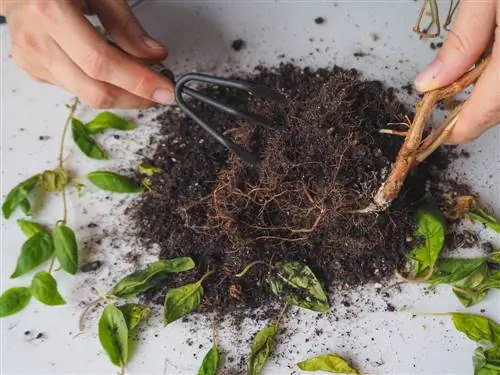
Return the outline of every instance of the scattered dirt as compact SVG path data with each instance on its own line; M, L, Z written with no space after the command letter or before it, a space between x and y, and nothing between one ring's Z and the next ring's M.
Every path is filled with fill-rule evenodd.
M267 306L272 298L265 289L266 266L257 265L242 279L234 276L249 263L256 260L271 262L283 260L299 260L310 266L331 292L386 278L403 265L409 245L407 239L413 228L413 214L434 178L448 164L445 155L438 153L423 164L408 178L400 196L387 211L376 215L359 215L351 212L366 205L387 175L402 140L398 137L381 135L379 130L413 115L395 98L393 89L387 89L378 81L363 81L355 70L301 69L290 64L281 64L278 69L257 68L255 75L243 78L280 90L287 95L288 101L285 105L264 102L253 96L223 88L205 88L205 93L236 108L248 109L273 119L276 129L254 128L244 121L236 120L200 103L191 104L214 127L245 147L261 152L261 162L256 168L244 165L178 111L168 111L158 117L162 131L152 139L150 147L155 149L153 157L144 161L161 168L163 172L152 176L153 191L142 195L137 204L128 210L135 224L134 231L145 246L160 245L162 258L191 255L197 264L197 270L178 275L171 285L198 280L208 269L216 271L205 283L204 310L225 313L241 307ZM153 299L161 293L148 293L147 298Z
M241 39L237 39L232 42L231 46L233 50L238 51L242 50L246 45L246 43L245 41Z

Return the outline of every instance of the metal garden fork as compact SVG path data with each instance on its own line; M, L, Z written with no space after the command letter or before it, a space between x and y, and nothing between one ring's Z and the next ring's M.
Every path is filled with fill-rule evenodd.
M257 164L259 158L258 154L245 149L218 132L188 105L184 96L188 96L236 117L242 118L250 122L251 124L268 128L274 128L273 122L269 119L261 115L244 110L232 108L231 106L217 101L187 86L188 83L194 82L198 82L226 87L245 91L249 93L275 102L282 103L285 101L285 95L267 87L249 82L212 76L203 74L193 73L189 73L182 75L176 82L172 72L162 66L154 66L153 69L170 78L175 84L175 99L178 105L183 112L200 126L212 137L225 147L233 152L243 161L251 165Z

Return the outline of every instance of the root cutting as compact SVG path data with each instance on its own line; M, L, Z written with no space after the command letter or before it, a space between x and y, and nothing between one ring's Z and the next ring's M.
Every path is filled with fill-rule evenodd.
M426 139L422 142L422 138L426 123L431 114L434 107L438 101L451 97L461 92L476 81L485 70L490 60L489 56L484 59L471 70L465 74L455 82L447 86L427 92L424 96L421 101L417 103L415 117L410 127L405 135L405 140L399 152L395 163L387 179L381 186L375 196L372 203L364 209L357 211L363 213L368 213L377 212L385 210L398 195L410 170L425 159L441 145L445 142L457 121L462 105L457 106L443 123L438 128L434 129Z

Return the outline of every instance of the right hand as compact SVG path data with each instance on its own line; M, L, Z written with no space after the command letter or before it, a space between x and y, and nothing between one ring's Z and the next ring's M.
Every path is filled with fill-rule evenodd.
M469 70L472 65L476 63L482 54L488 51L492 46L491 59L487 67L478 80L471 95L466 101L458 116L457 122L447 142L454 144L467 143L477 138L490 128L500 123L500 0L479 1L475 0L461 0L456 20L443 47L434 60L416 79L416 86L419 91L424 92L438 88L452 83Z
M136 19L125 0L0 0L0 13L6 16L12 39L12 55L16 64L29 73L34 79L62 87L76 96L93 108L142 108L150 106L154 102L165 104L172 102L174 85L165 77L153 71L138 61L161 61L168 55L165 47L151 38ZM107 32L121 49L108 45L106 41L85 18L85 13L96 13Z

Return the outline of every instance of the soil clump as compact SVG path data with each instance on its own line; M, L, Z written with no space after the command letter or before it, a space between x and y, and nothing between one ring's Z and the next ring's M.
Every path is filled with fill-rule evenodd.
M248 94L219 87L202 88L205 94L235 107L252 111L272 119L276 125L275 129L257 128L197 102L190 103L208 122L246 148L260 152L262 163L253 167L244 165L177 110L168 111L158 116L162 131L150 141L154 156L143 161L161 168L162 172L152 177L152 191L143 194L128 211L133 220L135 233L145 246L159 245L162 259L190 255L197 264L196 270L178 275L165 286L178 285L199 279L208 269L216 272L204 282L205 295L202 309L224 313L243 307L264 306L274 299L267 291L264 280L269 268L257 264L242 279L234 276L252 261L276 262L286 260L302 261L309 266L330 291L382 280L404 265L414 226L413 214L448 163L444 153L438 152L417 168L407 181L399 197L387 211L374 215L362 215L351 212L366 206L387 175L402 142L400 137L380 134L379 130L413 115L396 98L393 89L385 88L381 82L363 80L357 71L338 68L313 70L300 68L288 63L275 68L258 67L253 75L240 77L282 91L288 99L285 105L266 102ZM145 296L161 303L164 289Z

